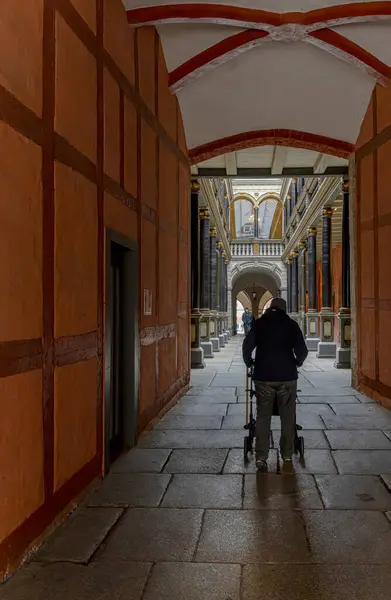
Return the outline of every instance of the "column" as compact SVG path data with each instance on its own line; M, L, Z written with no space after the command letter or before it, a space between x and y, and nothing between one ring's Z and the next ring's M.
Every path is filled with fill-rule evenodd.
M224 334L226 338L227 343L231 336L230 333L228 323L228 259L229 258L225 257L224 271L225 291L224 297L225 307L225 322L224 320L225 325Z
M204 352L204 358L213 358L213 347L210 338L210 309L209 305L210 301L210 215L208 209L200 209L199 213L200 223L200 307L201 315L200 330L201 346Z
M200 310L199 269L200 242L199 231L199 197L200 185L198 181L194 180L191 183L191 205L190 209L191 217L191 368L205 368L203 348L201 347L200 332L200 324L201 314Z
M291 252L291 317L297 320L298 318L298 291L299 293L298 284L298 253L296 250Z
M334 340L334 314L332 308L332 300L331 295L332 291L331 270L331 234L333 209L329 206L323 208L322 213L322 306L320 316L320 336L321 340L318 346L318 358L336 358L336 344Z
M210 298L209 303L211 315L210 324L210 340L212 343L213 352L220 352L220 347L219 340L217 336L217 265L216 242L216 229L211 227L210 232Z
M295 178L292 179L291 188L291 198L292 212L297 203L298 197L298 192L297 179Z
M292 309L292 293L291 295L292 289L292 262L290 258L286 261L287 267L287 309L288 313L291 313Z
M222 319L223 305L222 282L223 273L222 270L222 259L223 246L221 241L218 241L216 245L217 249L216 253L217 267L217 283L216 287L217 293L217 323L216 336L218 337L219 341L220 348L225 347L224 335L222 333Z
M302 240L299 245L299 320L302 331L304 336L306 333L306 320L305 316L306 312L306 295L307 291L306 262L306 252L307 246L306 241Z
M259 208L258 206L254 206L253 210L254 224L254 238L258 238L259 236L259 225L258 221L259 215Z
M307 333L306 340L307 346L310 351L316 351L320 342L319 333L319 315L317 309L317 272L316 241L317 231L315 227L309 227L307 234L307 266L308 288L308 311L306 316L307 326Z
M349 214L349 181L345 180L342 184L343 203L342 204L342 261L341 284L341 305L338 316L339 324L339 340L336 356L335 368L351 368L351 325L350 268L350 247Z
M224 347L228 340L226 332L225 324L226 304L226 292L225 271L226 271L225 267L226 253L222 248L221 255L221 259L220 267L221 275L221 306L220 313L221 311L220 324L220 335L223 341Z

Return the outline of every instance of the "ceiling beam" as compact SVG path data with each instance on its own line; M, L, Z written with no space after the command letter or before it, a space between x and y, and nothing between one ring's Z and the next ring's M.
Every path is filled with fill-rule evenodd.
M226 154L225 157L225 162L226 174L229 176L236 176L237 174L237 167L236 152L231 152L233 153Z
M272 179L276 177L276 175L272 173L270 168L243 168L237 167L237 175L228 175L228 174L225 168L203 168L199 167L197 176L200 178L218 178L222 177L229 178L259 178ZM312 167L299 167L297 168L283 168L282 172L279 176L286 177L307 177L311 178L316 176ZM343 176L348 174L348 166L342 166L328 167L321 176Z
M288 150L288 147L279 146L275 146L274 149L272 162L271 169L271 174L276 175L281 175L283 171L284 166Z
M313 168L314 173L317 174L324 174L328 166L328 155L326 154L319 153Z

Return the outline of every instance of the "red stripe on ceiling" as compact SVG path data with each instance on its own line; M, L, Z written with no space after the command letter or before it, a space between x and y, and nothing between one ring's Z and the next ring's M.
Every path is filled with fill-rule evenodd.
M319 40L353 57L380 75L388 79L391 77L391 68L376 57L351 40L332 30L328 29L321 30L309 33L309 36Z
M345 141L314 134L301 131L285 129L272 129L270 130L261 130L242 133L217 140L194 148L189 151L190 164L194 164L199 163L219 155L254 147L269 145L276 145L288 147L293 147L316 151L322 153L328 154L347 159L354 150L353 144Z
M216 23L229 21L233 24L240 24L244 26L265 25L280 26L285 24L314 25L318 23L323 25L331 21L349 21L369 19L391 15L391 1L379 1L377 2L360 2L327 7L307 12L294 12L280 13L225 5L203 4L176 4L141 8L126 11L129 23L136 25L174 20L186 20L190 21L202 19Z
M268 33L258 30L249 30L240 32L221 41L201 52L179 66L169 74L169 85L170 87L182 80L198 69L227 54L240 47L268 36Z

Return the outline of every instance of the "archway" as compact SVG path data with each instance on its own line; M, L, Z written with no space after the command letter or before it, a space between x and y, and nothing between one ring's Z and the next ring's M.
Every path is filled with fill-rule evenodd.
M231 273L232 315L232 330L235 335L236 330L237 314L236 303L237 297L245 295L251 299L252 312L256 319L259 314L259 307L263 298L269 293L269 297L280 295L283 288L284 279L282 271L275 265L271 265L263 262L258 264L239 264L235 266Z

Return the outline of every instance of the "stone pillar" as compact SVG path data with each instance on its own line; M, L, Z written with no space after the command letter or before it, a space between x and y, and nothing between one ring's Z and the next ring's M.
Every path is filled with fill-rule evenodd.
M253 210L254 222L254 238L258 238L259 236L259 225L258 221L259 215L259 208L258 206L254 206Z
M218 241L216 245L217 248L216 252L217 268L217 283L216 287L217 293L217 325L216 336L218 337L219 341L220 348L225 347L224 335L222 333L222 307L223 303L222 284L222 279L223 275L222 270L222 255L223 249L222 242Z
M202 209L199 211L200 225L200 310L202 317L200 324L200 330L201 346L204 351L204 358L213 358L213 347L210 338L210 249L210 215L208 209Z
M298 291L299 293L298 284L298 253L296 250L291 252L291 315L296 321L298 317Z
M231 336L228 324L228 259L226 256L225 261L224 269L225 285L225 324L224 335L226 335L226 342L227 340L227 343Z
M334 340L334 315L332 307L331 255L331 234L333 209L327 205L322 211L322 306L320 316L320 334L321 340L318 346L318 358L336 358L336 344Z
M307 291L306 262L306 250L307 246L306 241L301 241L299 245L299 321L304 337L306 334L306 295Z
M291 188L291 201L292 213L297 203L298 197L298 190L297 179L295 178L292 179Z
M339 337L335 365L336 368L351 368L351 302L350 279L350 230L349 207L350 198L349 197L349 180L344 180L342 186L343 201L342 208L342 261L341 284L341 305L338 316L339 322Z
M307 232L308 236L307 243L307 256L308 296L308 311L306 316L307 324L307 333L306 342L309 351L316 351L320 342L319 333L319 315L317 309L317 278L316 237L317 231L315 227L310 227Z
M226 288L226 253L222 248L221 255L221 264L220 268L221 274L221 306L220 329L220 336L222 337L224 345L228 342L226 331L225 323L226 307L226 293L227 295Z
M288 224L292 214L292 201L291 203L292 198L290 192L289 194L288 192L286 201L287 207L287 223L288 221Z
M286 261L287 267L287 307L288 313L292 313L292 261L290 258Z
M199 238L199 194L200 186L199 181L191 181L191 205L190 209L191 215L191 368L205 368L204 356L204 352L201 346L200 333L200 322L201 318L200 305L199 274L200 236Z
M210 232L210 298L209 303L211 315L210 324L210 339L213 348L213 352L220 352L220 348L219 339L217 333L217 265L216 242L216 229L211 227Z

